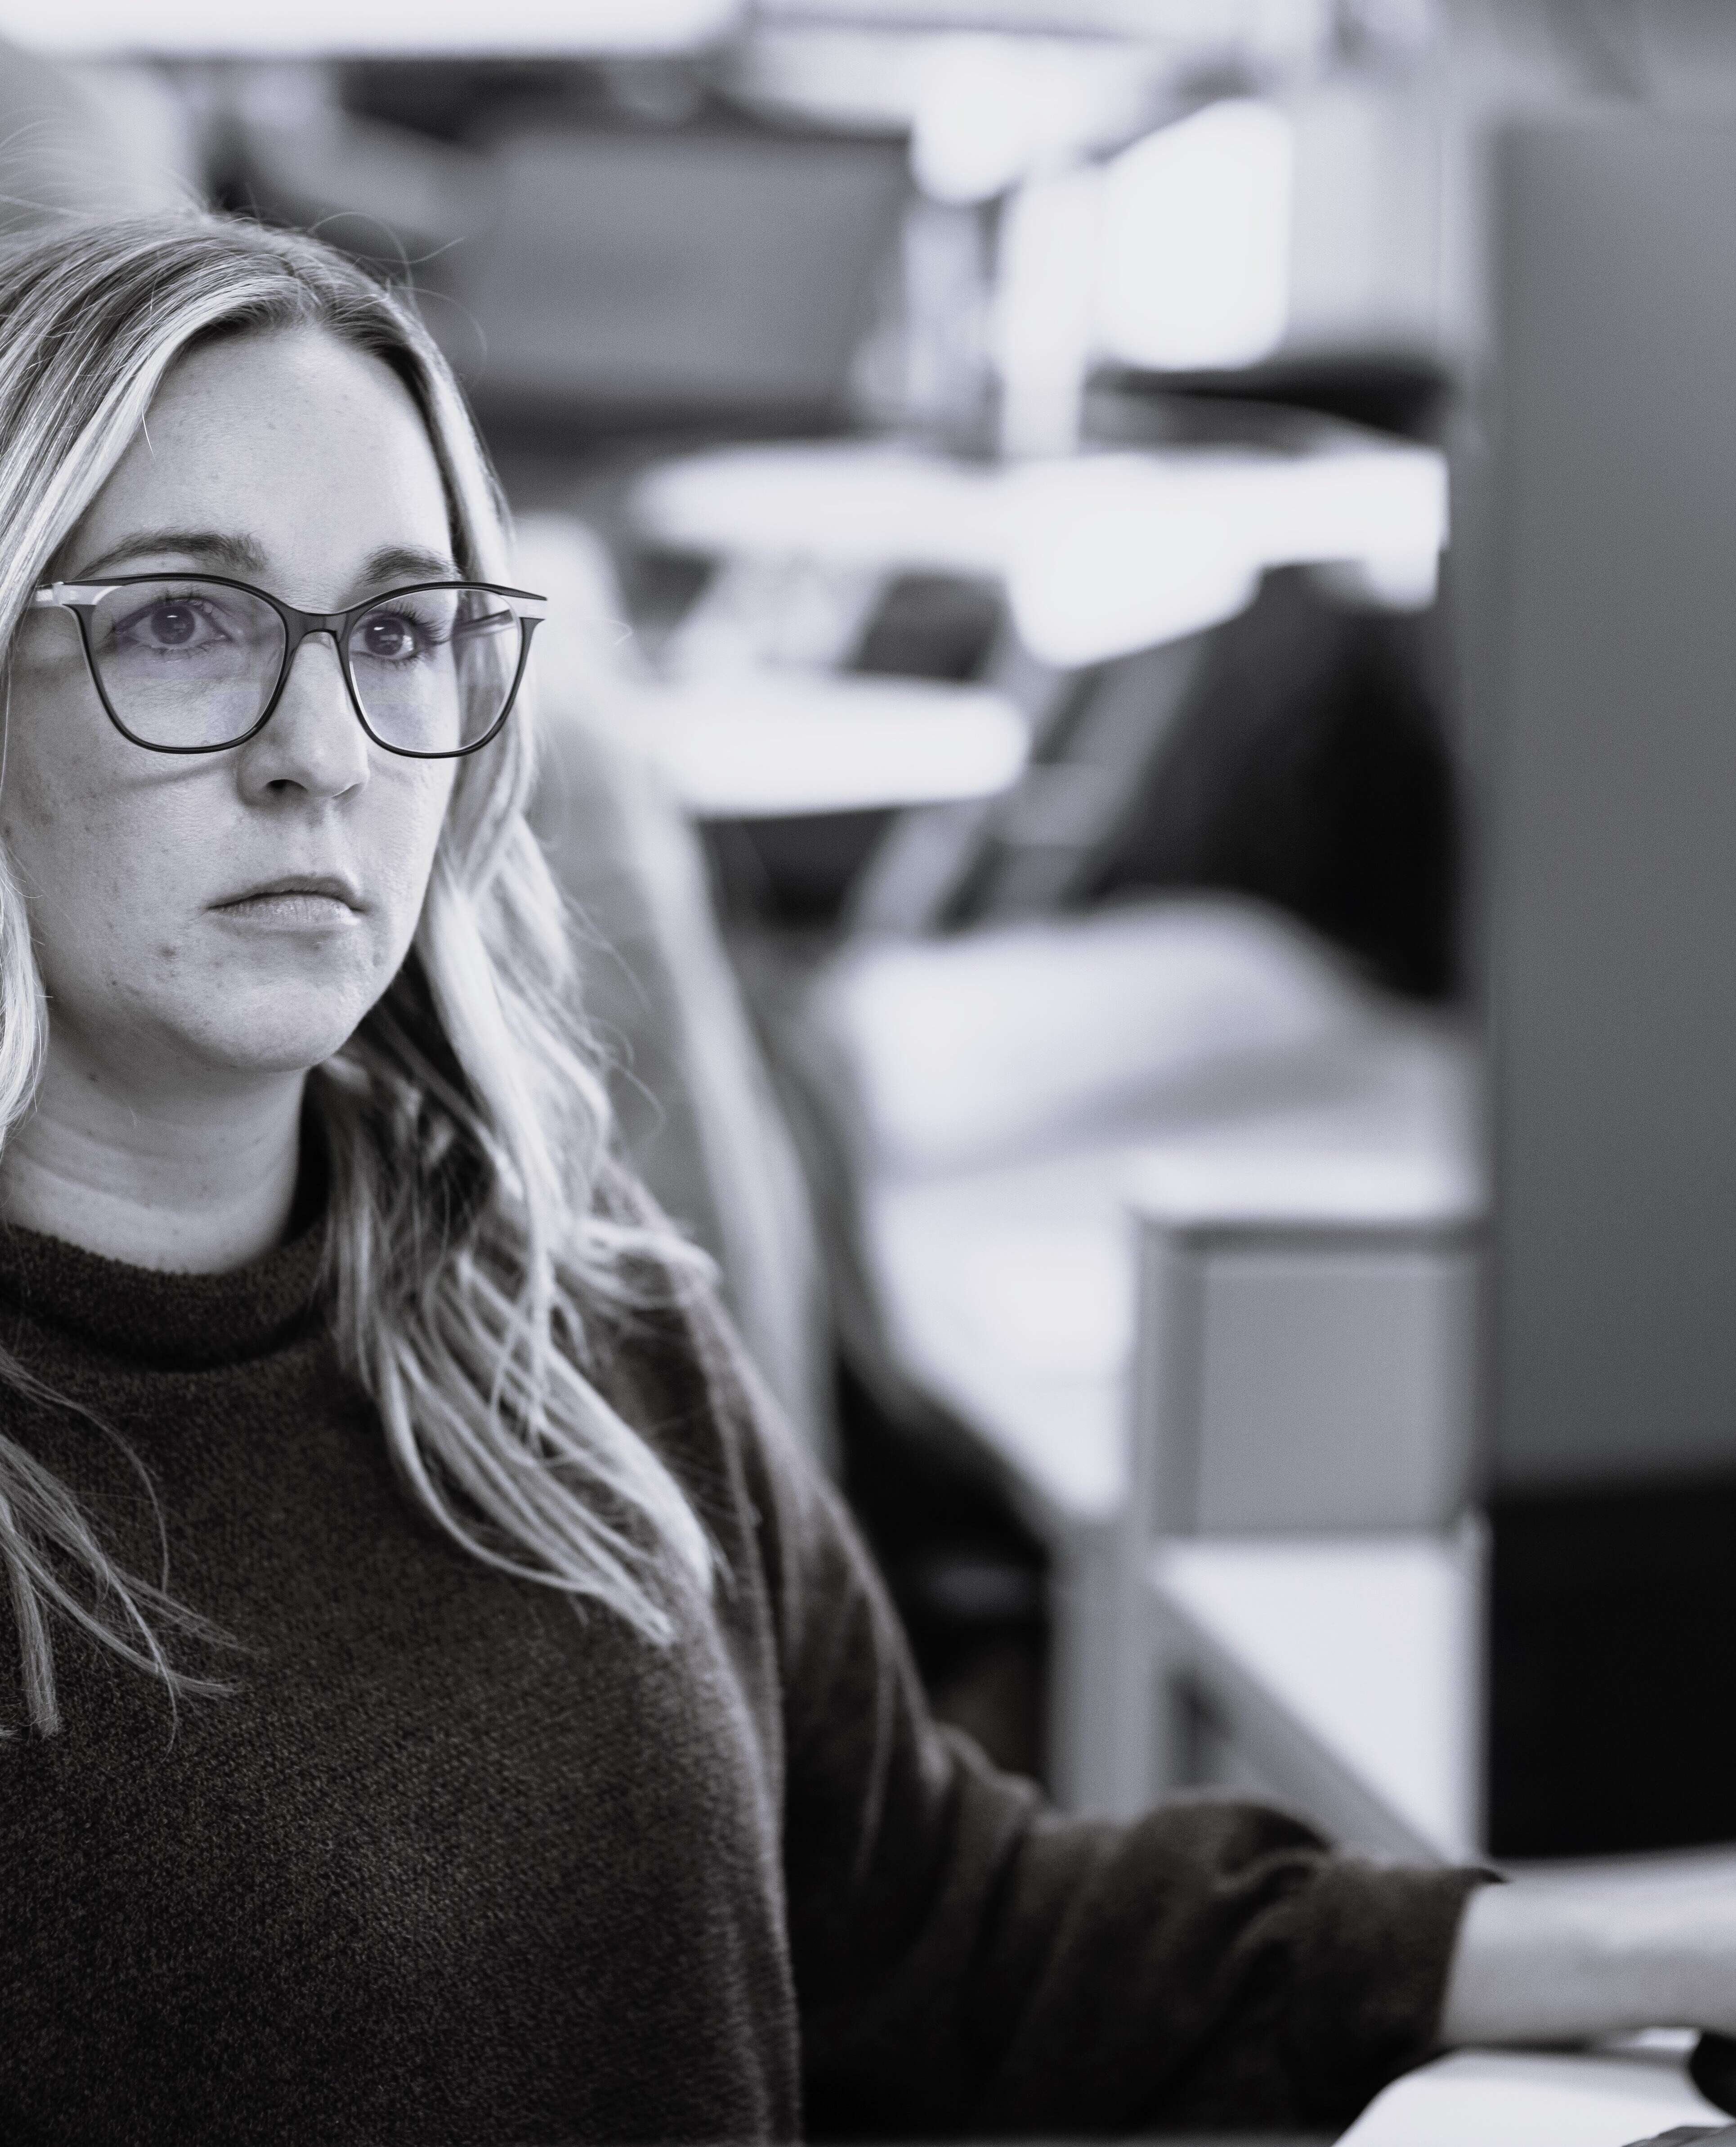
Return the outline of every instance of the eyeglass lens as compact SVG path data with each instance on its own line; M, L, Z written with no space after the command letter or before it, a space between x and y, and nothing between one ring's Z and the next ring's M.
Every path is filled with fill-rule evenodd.
M118 586L97 600L88 616L89 648L100 682L115 713L128 730L144 743L185 750L237 743L258 724L278 681L287 639L283 620L270 604L245 590L191 577ZM414 753L461 753L488 735L506 706L518 668L524 628L511 600L480 588L438 588L391 593L352 622L345 651L366 725L382 745Z

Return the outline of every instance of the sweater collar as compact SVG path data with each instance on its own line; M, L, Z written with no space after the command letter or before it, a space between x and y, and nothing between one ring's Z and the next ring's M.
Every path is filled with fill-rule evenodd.
M213 1274L162 1271L112 1260L60 1239L14 1226L0 1226L0 1304L136 1364L163 1369L209 1369L259 1358L291 1342L310 1324L318 1307L326 1239L325 1217L321 1214L284 1245L238 1269Z

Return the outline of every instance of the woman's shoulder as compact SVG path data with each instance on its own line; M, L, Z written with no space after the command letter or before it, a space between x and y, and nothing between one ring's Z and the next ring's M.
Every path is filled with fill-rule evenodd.
M685 1475L698 1467L714 1466L760 1444L763 1431L755 1376L723 1304L718 1282L702 1269L666 1264L648 1253L623 1264L620 1289L593 1302L588 1338L597 1379L609 1400L669 1465Z
M659 1206L642 1181L618 1162L610 1164L599 1182L593 1214L608 1240L603 1248L611 1265L608 1282L591 1293L593 1329L600 1356L618 1374L652 1389L655 1413L665 1424L674 1419L697 1418L717 1432L751 1427L761 1406L752 1367L726 1308L716 1265Z

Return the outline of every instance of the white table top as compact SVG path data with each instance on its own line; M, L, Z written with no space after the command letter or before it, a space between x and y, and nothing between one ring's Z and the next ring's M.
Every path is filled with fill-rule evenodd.
M1416 1842L1452 1860L1478 1854L1480 1544L1469 1530L1450 1539L1430 1535L1168 1540L1153 1554L1153 1585L1268 1697L1295 1734L1320 1747L1397 1817Z
M1133 1328L1132 1251L1118 1199L1126 1152L1113 1143L1041 1163L873 1189L864 1207L866 1249L895 1351L907 1372L959 1417L1007 1474L1028 1518L1048 1538L1110 1524L1125 1496L1126 1466L1121 1397Z
M1179 1159L1195 1176L1283 1171L1287 1159L1325 1159L1333 1169L1385 1156L1448 1172L1465 1156L1473 1063L1465 1046L1427 1023L1397 1018L1389 1028L1275 1060L1270 1083L1249 1084L1253 1101L1238 1111L1215 1108L1208 1094L1157 1104L1043 1155L869 1182L863 1194L864 1249L893 1348L906 1371L959 1415L1023 1494L1028 1519L1049 1536L1108 1525L1127 1494L1124 1387L1133 1340L1133 1230L1128 1193Z
M1252 1149L1239 1155L1199 1154L1180 1148L1143 1157L1128 1184L1128 1198L1136 1214L1173 1232L1245 1237L1300 1229L1371 1227L1434 1232L1472 1229L1484 1219L1488 1199L1480 1164L1468 1142L1458 1146L1444 1141L1400 1147L1368 1145L1352 1154L1325 1146L1277 1155Z
M1679 2049L1660 2048L1644 2053L1552 2054L1472 2051L1456 2053L1400 2079L1382 2094L1343 2137L1339 2147L1625 2147L1676 2126L1723 2124L1728 2118L1700 2097L1684 2074Z
M819 556L836 563L877 568L924 567L968 575L997 573L1005 558L1003 475L998 465L961 461L888 442L823 442L718 448L669 460L648 471L633 488L629 511L643 534L676 548L718 555Z
M707 682L639 686L621 708L635 739L660 767L681 803L698 818L773 817L929 803L992 795L1012 784L1023 767L1028 744L1028 728L1012 703L988 689L900 680L768 672Z
M1095 452L1047 461L998 465L965 463L888 441L824 442L722 448L673 460L648 472L633 491L630 512L644 535L675 548L723 556L797 557L890 572L922 568L1002 578L1023 640L1042 659L1065 668L1105 660L1214 625L1244 607L1265 568L1289 563L1363 563L1378 583L1426 603L1447 529L1446 465L1437 453L1343 426L1322 426L1318 448L1185 446Z
M299 0L296 8L214 8L208 0L161 0L143 11L130 0L81 0L49 10L6 0L0 7L0 29L23 44L63 56L132 57L142 53L166 55L325 58L355 54L453 54L473 60L483 54L560 56L682 52L719 38L735 25L743 11L739 0L592 0L578 9L564 0L501 0L482 10L450 0L426 0L414 11L358 7L351 0Z

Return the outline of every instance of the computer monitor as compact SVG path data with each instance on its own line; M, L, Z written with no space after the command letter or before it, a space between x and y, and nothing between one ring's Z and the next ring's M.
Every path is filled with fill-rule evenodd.
M1497 1855L1577 1855L1736 1839L1736 123L1607 108L1598 114L1511 125L1492 157L1498 343L1468 659L1486 817L1483 883L1495 1224L1490 1299L1487 1485L1492 1525L1488 1790L1489 1844Z
M489 154L495 207L484 230L423 272L450 301L429 314L488 415L543 419L573 413L634 428L697 418L752 431L837 424L849 408L851 361L872 319L882 279L895 271L899 228L909 189L906 147L897 137L844 137L746 123L641 128L530 125L504 133Z

